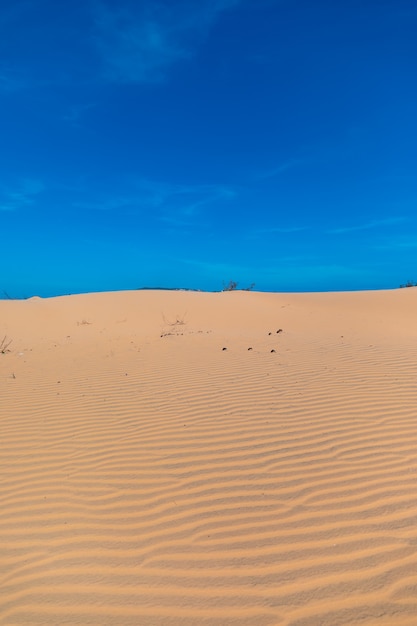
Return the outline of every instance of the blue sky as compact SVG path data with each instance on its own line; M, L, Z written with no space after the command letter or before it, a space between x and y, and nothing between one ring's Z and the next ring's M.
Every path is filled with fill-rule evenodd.
M412 0L110 0L19 0L3 4L0 13L0 213L2 240L0 251L0 291L16 297L162 286L218 290L232 278L242 287L255 283L256 289L272 291L315 291L389 288L417 278L417 4Z

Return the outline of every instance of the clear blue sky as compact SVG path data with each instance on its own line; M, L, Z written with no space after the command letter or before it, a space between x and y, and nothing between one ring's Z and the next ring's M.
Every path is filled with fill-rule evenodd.
M0 3L0 180L1 260L0 289L15 297L136 288L142 286L186 287L217 291L232 278L243 287L255 282L258 290L303 291L391 288L417 276L417 6L415 0L17 0Z

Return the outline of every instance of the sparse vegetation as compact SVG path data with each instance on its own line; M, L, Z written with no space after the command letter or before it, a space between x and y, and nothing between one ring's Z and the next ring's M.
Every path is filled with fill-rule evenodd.
M175 319L176 320L172 321L167 320L164 314L162 314L162 317L165 325L172 326L179 326L184 325L188 322L186 322L186 317L187 313L186 312L182 315L180 315L176 314Z
M8 340L6 334L0 343L0 353L3 354L10 352L9 347L12 342L12 339Z
M230 280L228 284L223 283L223 291L233 291L238 290L238 282ZM240 289L244 291L249 291L254 289L256 283L252 283L251 285L245 288Z
M400 285L400 288L406 288L413 287L417 287L417 282L407 281L407 283L403 284Z

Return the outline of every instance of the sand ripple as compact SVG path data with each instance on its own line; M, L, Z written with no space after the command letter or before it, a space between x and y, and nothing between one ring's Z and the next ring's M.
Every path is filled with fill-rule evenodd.
M280 299L274 306L285 331L277 337L263 321L211 325L204 318L161 337L161 323L143 333L107 326L101 337L94 334L94 310L90 328L71 327L72 341L65 341L70 331L56 327L56 338L39 341L30 353L29 336L10 354L0 355L3 409L0 424L0 621L4 625L40 624L147 625L258 626L416 625L417 621L417 346L399 333L394 342L369 330L366 314L346 336L342 320L326 324L326 303L319 302L321 324L315 332L303 332L303 306L293 324ZM240 303L231 302L232 318L239 315ZM259 295L259 307L271 306Z

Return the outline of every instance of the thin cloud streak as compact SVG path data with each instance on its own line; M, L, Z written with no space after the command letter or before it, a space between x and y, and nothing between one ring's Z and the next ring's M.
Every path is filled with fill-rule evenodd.
M352 232L375 229L376 228L394 225L405 222L407 218L401 217L393 217L379 220L375 220L365 223L352 226L332 229L326 231L327 234L334 235L346 234Z
M293 227L274 227L270 228L258 229L252 234L257 235L280 234L289 234L303 232L311 229L306 226L299 227L295 226Z
M123 211L130 213L144 212L157 220L179 225L189 224L193 218L200 214L203 208L218 201L233 199L236 195L236 191L231 187L224 185L189 185L177 184L141 179L129 184L129 191L123 194L110 196L108 194L93 201L74 201L72 207L92 211Z
M33 179L24 179L21 183L14 188L12 188L0 185L0 211L15 211L34 204L37 195L41 193L45 188L44 184L41 181Z
M135 183L137 197L139 198L142 206L154 209L156 218L160 221L169 222L173 224L183 225L191 222L193 218L201 215L202 211L206 206L220 201L232 199L237 195L235 190L229 186L217 184L197 185L175 184L157 181L142 180Z
M386 243L381 243L372 247L376 250L391 251L404 251L417 249L417 239L412 237L411 238L403 237L399 237L394 239L390 238Z
M262 172L256 174L254 180L257 181L263 181L277 176L304 163L304 160L300 159L289 159L289 160L276 166L269 169L266 169Z
M41 80L25 74L25 73L19 70L13 70L3 67L0 71L0 92L7 95L12 95L30 89L47 87L50 83L45 80Z
M79 128L82 127L81 121L85 114L89 111L98 105L95 103L91 103L87 104L76 104L69 106L66 112L62 114L61 119L75 128Z
M0 90L4 93L13 93L20 90L26 86L26 82L18 78L9 71L3 69L0 73Z
M197 4L188 0L169 6L149 0L133 10L127 3L111 6L109 2L95 1L93 12L94 28L93 43L101 58L104 76L107 80L124 83L153 83L163 81L169 68L177 62L190 58L201 43L221 13L238 5L241 0L220 0L213 2L202 0Z

